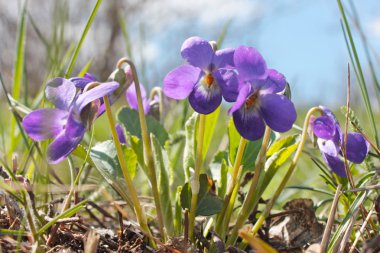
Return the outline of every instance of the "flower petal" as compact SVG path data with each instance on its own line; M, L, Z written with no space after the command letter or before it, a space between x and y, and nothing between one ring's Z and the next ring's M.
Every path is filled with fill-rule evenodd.
M321 138L327 140L332 140L336 134L336 121L335 121L330 117L325 115L319 117L315 119L312 125L313 131L315 135L319 138Z
M84 136L80 136L76 138L70 138L63 133L62 133L48 146L47 153L47 157L48 163L52 164L56 164L62 161L67 158L70 153L76 148L81 141L83 137Z
M234 55L235 49L233 48L225 48L227 49L217 50L215 53L215 55L212 61L213 65L214 63L214 68L217 69L227 67L233 67L234 65Z
M347 136L347 148L346 146L347 152L347 159L351 161L352 162L359 164L363 162L369 151L369 144L363 136L363 135L359 133L354 132L352 133L348 133Z
M192 92L191 92L189 96L189 100L190 104L195 111L202 114L208 114L216 110L221 103L222 99L222 95L220 87L216 84L214 84L210 87L208 87L201 83L203 81L201 80L194 88Z
M167 74L163 82L163 92L167 97L179 100L183 99L189 96L195 85L199 80L201 76L201 69L192 66L187 64L178 67Z
M86 105L95 100L103 97L109 94L115 90L119 87L119 83L115 82L105 82L107 83L102 83L99 85L79 95L78 98L75 102L75 106L77 111L80 112Z
M45 93L48 100L52 102L55 106L57 108L64 110L68 110L68 109L72 103L76 94L76 89L74 84L70 81L66 79L62 78L55 78L47 83L45 90Z
M338 143L333 141L334 140L326 140L319 138L318 137L317 142L318 146L321 152L331 156L338 156L341 149L340 150L339 141Z
M74 83L75 86L80 89L83 89L87 84L98 80L90 73L87 73L83 76L85 77L78 77L70 78L69 80Z
M260 109L262 115L267 125L273 130L277 132L285 132L291 129L293 124L297 117L296 111L293 103L286 97L282 95L274 94L266 94L259 97Z
M344 165L344 163L340 158L339 156L332 156L322 153L322 156L331 170L339 176L342 177L347 177Z
M234 104L229 110L229 114L233 113L241 108L245 103L247 98L252 94L253 90L252 86L250 85L243 85L241 89L240 90L235 103Z
M72 111L71 109L65 128L65 135L69 138L75 138L81 136L83 137L87 129L86 123L87 125L91 119L88 119L95 116L93 115L82 115L82 118L80 114L79 114L73 109ZM86 112L85 109L84 112ZM89 114L91 113L90 111Z
M221 69L214 72L213 75L216 79L222 91L222 94L224 98L227 102L235 102L238 96L239 92L239 83L236 72L232 70L228 69Z
M286 86L286 80L284 75L280 73L273 69L268 69L268 76L266 80L264 81L260 81L258 82L262 85L261 90L261 94L276 93L283 92Z
M251 110L247 111L244 106L238 110L234 112L233 113L233 118L235 126L237 130L240 134L244 138L252 141L257 140L263 137L265 129L265 125L263 120L258 112L254 110Z
M252 47L241 46L235 50L234 56L234 60L235 66L239 73L239 74L244 81L251 80L264 80L268 77L268 72L266 63L264 59L261 55L256 49Z
M214 56L214 52L209 42L199 37L189 37L183 44L181 50L181 54L182 56L187 62L195 67L202 68L200 69L205 70L209 68L211 64L212 60Z
M120 124L116 124L116 130L118 137L119 140L121 144L126 144L126 140L122 126Z
M137 110L138 110L138 103L136 90L135 85L133 82L128 88L126 91L126 98L129 105L132 109ZM149 112L150 108L149 102L146 96L146 91L143 85L140 82L140 87L144 112L145 115Z
M22 123L24 128L26 132L32 139L36 141L40 141L55 137L60 134L63 130L68 116L68 112L63 110L57 109L49 109L40 109L32 112L25 116Z

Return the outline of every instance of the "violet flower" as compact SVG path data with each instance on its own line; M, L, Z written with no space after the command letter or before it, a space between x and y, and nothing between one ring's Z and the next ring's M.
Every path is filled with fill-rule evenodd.
M188 97L190 104L195 111L202 114L208 114L212 112L221 104L222 96L229 102L235 98L233 94L229 94L229 83L234 80L223 68L233 67L233 59L234 49L230 48L221 50L214 51L210 43L202 38L196 37L189 37L183 44L181 50L181 56L189 63L180 66L168 73L164 79L163 87L163 91L166 96L174 99L181 100Z
M328 109L321 106L324 113L323 115L317 118L312 118L311 123L313 132L317 138L317 143L323 158L332 171L342 177L347 177L343 160L342 148L344 144L344 137L338 122L332 112ZM363 162L369 151L369 144L365 139L362 134L356 132L352 132L347 134L346 152L348 160L354 163L359 164Z
M296 119L296 113L294 105L286 96L279 94L285 89L286 83L285 77L274 69L267 69L266 62L259 52L255 48L251 47L240 46L235 52L234 57L235 66L238 73L238 78L239 82L238 87L239 93L236 102L228 112L233 114L233 118L236 128L242 137L252 141L260 139L264 134L266 124L273 130L277 132L284 132L290 130Z
M90 127L96 118L100 107L100 98L105 96L116 90L120 85L116 82L111 82L103 83L90 89L85 88L83 92L78 95L76 94L77 90L75 84L69 80L62 78L55 78L48 83L45 91L47 99L55 105L55 109L48 108L35 110L24 117L23 122L23 126L27 134L35 141L40 141L53 138L53 142L48 146L47 153L48 162L52 164L56 164L64 160L77 146L81 141L85 133Z
M138 111L138 103L135 85L134 81L128 88L126 91L126 99L131 109ZM142 101L144 112L145 116L146 115L149 113L150 109L150 100L147 98L146 91L143 84L139 83L140 86Z

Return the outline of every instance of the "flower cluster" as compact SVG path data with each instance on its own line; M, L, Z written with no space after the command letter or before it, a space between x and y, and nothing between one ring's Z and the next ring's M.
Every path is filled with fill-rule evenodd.
M344 137L338 121L336 119L333 113L328 109L322 106L320 107L323 111L323 115L317 118L312 118L310 123L313 132L317 138L317 143L323 158L333 172L342 177L347 177L343 160L342 161L344 142ZM347 134L347 141L345 147L346 159L354 163L359 164L363 162L369 151L369 144L361 133L351 132Z
M48 82L47 86L45 90L46 98L55 105L55 109L47 108L39 109L32 112L25 116L22 123L27 134L35 141L40 141L52 138L55 140L48 146L47 154L48 162L54 164L61 162L74 150L81 141L85 133L91 126L94 121L99 115L102 104L101 98L114 92L119 86L119 82L94 83L95 78L91 75L87 75L85 78L68 80L63 78L56 78Z
M274 69L268 69L265 61L261 54L253 47L240 46L236 49L229 48L221 50L214 50L210 42L198 37L191 37L184 42L181 49L181 55L188 62L172 71L165 76L163 91L166 96L175 99L183 99L188 97L190 104L197 113L208 114L214 111L222 103L222 97L228 102L236 102L229 111L233 116L234 123L239 133L248 140L258 140L263 136L266 124L274 131L281 132L289 131L296 119L296 113L293 103L285 96L281 94L284 90L286 85L286 78Z

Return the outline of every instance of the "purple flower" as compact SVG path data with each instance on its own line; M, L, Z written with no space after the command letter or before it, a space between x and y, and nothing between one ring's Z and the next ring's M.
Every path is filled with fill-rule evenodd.
M235 52L234 56L234 60L239 82L237 88L239 92L236 102L228 112L233 114L233 118L236 128L242 137L252 141L262 138L265 130L265 123L273 130L277 132L284 132L290 130L296 119L296 112L293 104L286 96L279 94L285 89L286 83L285 77L274 69L267 69L266 62L259 52L255 48L251 47L240 46Z
M55 109L48 108L35 110L24 117L23 122L23 126L28 135L35 141L40 141L52 138L55 140L48 146L47 154L48 162L54 164L61 162L74 150L81 141L85 133L90 127L97 116L101 103L99 99L109 94L119 87L118 82L110 82L104 83L92 88L86 86L83 92L77 95L77 90L75 85L72 81L62 78L55 78L48 83L45 91L47 99L55 105Z
M76 87L80 89L84 89L87 84L92 82L97 81L96 77L90 73L84 73L86 74L82 77L74 77L69 79Z
M134 81L128 88L126 91L126 99L130 107L131 108L137 111L138 109L138 104L136 90ZM150 107L150 100L147 98L146 91L143 85L140 82L140 86L142 101L144 112L145 115L149 113Z
M116 124L116 130L118 137L119 140L121 144L125 144L125 145L127 144L125 134L124 136L124 132L122 126L120 124Z
M222 96L229 102L233 99L229 93L229 87L234 80L233 76L225 68L229 68L233 66L233 61L234 49L230 48L221 50L214 51L210 43L202 38L196 37L191 37L184 42L181 49L181 54L188 64L181 65L167 74L164 80L163 91L167 97L179 100L189 97L189 101L194 110L202 114L208 114L212 112L221 104Z
M342 177L347 177L344 164L342 157L342 149L344 141L344 137L338 122L332 112L328 109L321 106L324 113L322 116L312 119L311 122L313 132L317 138L317 143L323 158L334 173ZM353 132L347 134L346 152L348 161L359 164L363 162L369 151L369 144L360 133Z

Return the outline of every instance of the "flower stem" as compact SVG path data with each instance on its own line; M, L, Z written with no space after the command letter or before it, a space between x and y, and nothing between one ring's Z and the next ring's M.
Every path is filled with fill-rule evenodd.
M206 116L203 114L199 114L199 119L198 132L197 139L196 158L193 178L189 180L191 180L191 189L192 193L190 213L189 214L189 238L193 240L194 232L195 218L197 206L199 190L200 186L199 185L199 179L201 170L202 162L203 142L204 138L205 126L205 122Z
M253 204L255 199L255 195L260 175L265 159L268 144L270 139L271 129L268 127L266 127L259 155L256 161L254 177L251 185L247 195L245 199L239 214L233 230L232 230L231 234L228 239L227 244L229 245L233 245L237 238L238 234L238 230L242 227L244 223L247 219L254 208Z
M121 146L116 130L115 126L115 122L112 114L109 101L108 96L104 96L104 103L106 108L106 112L110 126L112 135L114 141L117 154L121 169L127 185L130 195L131 199L133 203L137 219L142 229L146 234L149 237L152 247L156 248L156 245L154 239L148 226L146 216L144 211L141 207L137 192L134 186L131 178L128 172L127 165Z
M233 169L232 174L231 183L229 186L229 188L224 200L224 202L222 210L218 216L216 225L215 229L216 233L222 237L223 238L225 233L223 224L227 223L228 225L230 216L226 222L225 220L225 214L229 207L234 205L236 194L234 198L232 198L233 193L240 180L238 180L238 175L241 164L242 159L245 149L247 142L246 138L241 137L237 152Z
M322 115L322 110L318 107L312 107L308 112L305 119L304 124L303 130L300 142L286 174L282 180L275 193L267 205L255 224L251 231L253 237L256 234L269 214L271 209L282 192L289 179L293 173L296 167L296 165L300 157L303 150L304 145L306 141L308 133L307 132L310 119L311 115L319 111Z
M146 159L145 163L147 164L149 179L151 183L153 196L154 198L156 208L158 224L160 233L163 240L165 243L166 236L161 205L160 194L158 188L156 172L152 150L152 148L145 116L143 106L140 86L137 73L136 68L133 62L128 59L124 58L119 62L123 61L129 65L131 69L135 86L138 104L138 111L141 128L142 137L144 146L144 150L145 154L144 158Z

